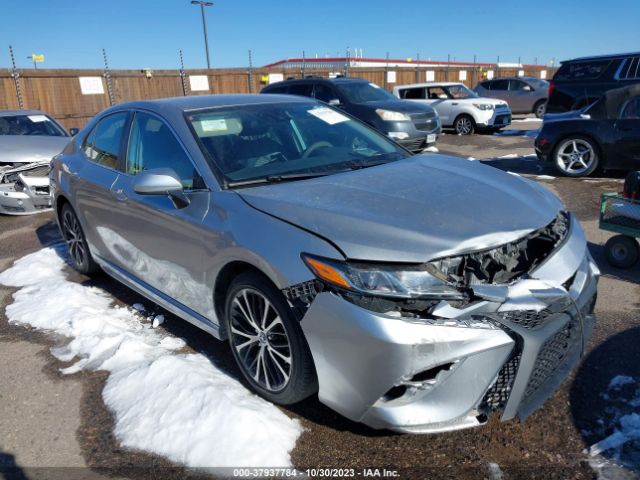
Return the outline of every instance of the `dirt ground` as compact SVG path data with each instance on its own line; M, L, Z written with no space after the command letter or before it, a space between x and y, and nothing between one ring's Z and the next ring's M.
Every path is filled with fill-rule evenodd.
M481 159L488 165L535 179L554 191L579 218L589 241L589 248L602 271L597 306L598 324L579 368L546 403L525 422L511 421L500 423L493 417L485 427L436 435L401 435L383 431L376 431L344 419L312 398L284 411L300 420L306 428L292 454L294 465L302 470L312 467L354 468L358 477L368 468L396 470L401 479L448 478L532 478L585 479L597 477L589 464L585 448L599 440L597 421L608 406L602 395L612 377L619 374L640 377L640 264L627 271L613 269L604 259L602 246L610 235L598 229L599 194L622 189L619 175L586 179L559 178L548 166L540 165L533 157L533 130L541 125L536 122L517 122L506 135L442 136L438 143L439 152ZM13 291L0 286L0 473L15 478L171 478L203 475L187 471L161 458L121 448L112 434L113 420L103 403L101 394L105 372L87 372L62 376L58 370L64 365L50 355L49 348L63 341L43 333L8 324L4 311ZM0 272L15 260L59 238L52 213L26 217L0 217ZM169 333L184 338L193 351L202 352L223 369L240 378L227 346L171 315L162 327ZM130 305L143 300L138 295L103 275L90 281L111 293L117 303ZM639 478L640 466L612 470L607 478ZM76 281L87 280L75 274Z

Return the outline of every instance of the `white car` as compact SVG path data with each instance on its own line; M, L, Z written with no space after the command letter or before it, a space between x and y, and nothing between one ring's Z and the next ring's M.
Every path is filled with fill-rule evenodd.
M501 100L491 98L481 97L461 83L447 82L442 83L432 82L395 86L392 93L398 98L427 104L433 107L440 117L443 127L454 128L458 134L471 134L478 130L497 130L511 124L511 111L507 103Z

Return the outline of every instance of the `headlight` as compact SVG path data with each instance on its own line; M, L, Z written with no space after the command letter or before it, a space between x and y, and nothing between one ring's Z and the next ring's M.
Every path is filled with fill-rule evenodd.
M406 299L412 298L435 299L449 299L453 300L466 298L462 293L429 273L429 266L394 266L347 263L303 254L302 258L310 270L321 280L336 287L362 294L382 297Z
M494 109L494 105L492 104L487 104L473 103L473 106L481 110L492 110Z
M408 115L403 113L389 110L381 109L376 109L376 112L381 119L385 121L409 121L412 119Z

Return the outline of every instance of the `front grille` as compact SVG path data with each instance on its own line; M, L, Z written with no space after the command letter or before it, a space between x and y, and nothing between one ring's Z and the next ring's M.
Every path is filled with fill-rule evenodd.
M535 329L543 325L553 313L548 308L540 311L528 310L511 311L499 313L500 318L504 321L512 323L527 329Z
M510 116L508 115L500 115L502 116L497 116L495 122L497 124L503 124L510 123Z
M410 114L409 116L414 123L419 122L423 122L427 120L433 119L436 115L434 110L433 112L426 112Z
M544 343L539 352L531 375L524 394L525 399L537 391L555 372L566 360L582 340L582 333L580 327L580 323L576 315L561 329Z
M0 206L1 209L2 207L5 211L10 212L15 212L19 213L21 212L25 212L25 210L23 207L11 206Z
M426 138L422 137L416 139L414 139L407 143L402 143L403 147L411 151L416 151L422 148L425 142Z
M513 354L511 358L504 364L500 371L496 380L486 393L482 403L484 407L490 411L496 411L504 408L510 396L515 378L517 374L521 358L521 351Z
M436 128L438 123L434 120L430 120L425 122L419 123L414 123L414 127L418 130L423 131L430 131Z

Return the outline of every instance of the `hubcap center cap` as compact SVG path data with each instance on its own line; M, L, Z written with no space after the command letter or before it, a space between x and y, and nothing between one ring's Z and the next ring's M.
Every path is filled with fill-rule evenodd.
M267 334L264 332L259 332L258 335L258 341L261 347L262 346L266 346L269 344Z

